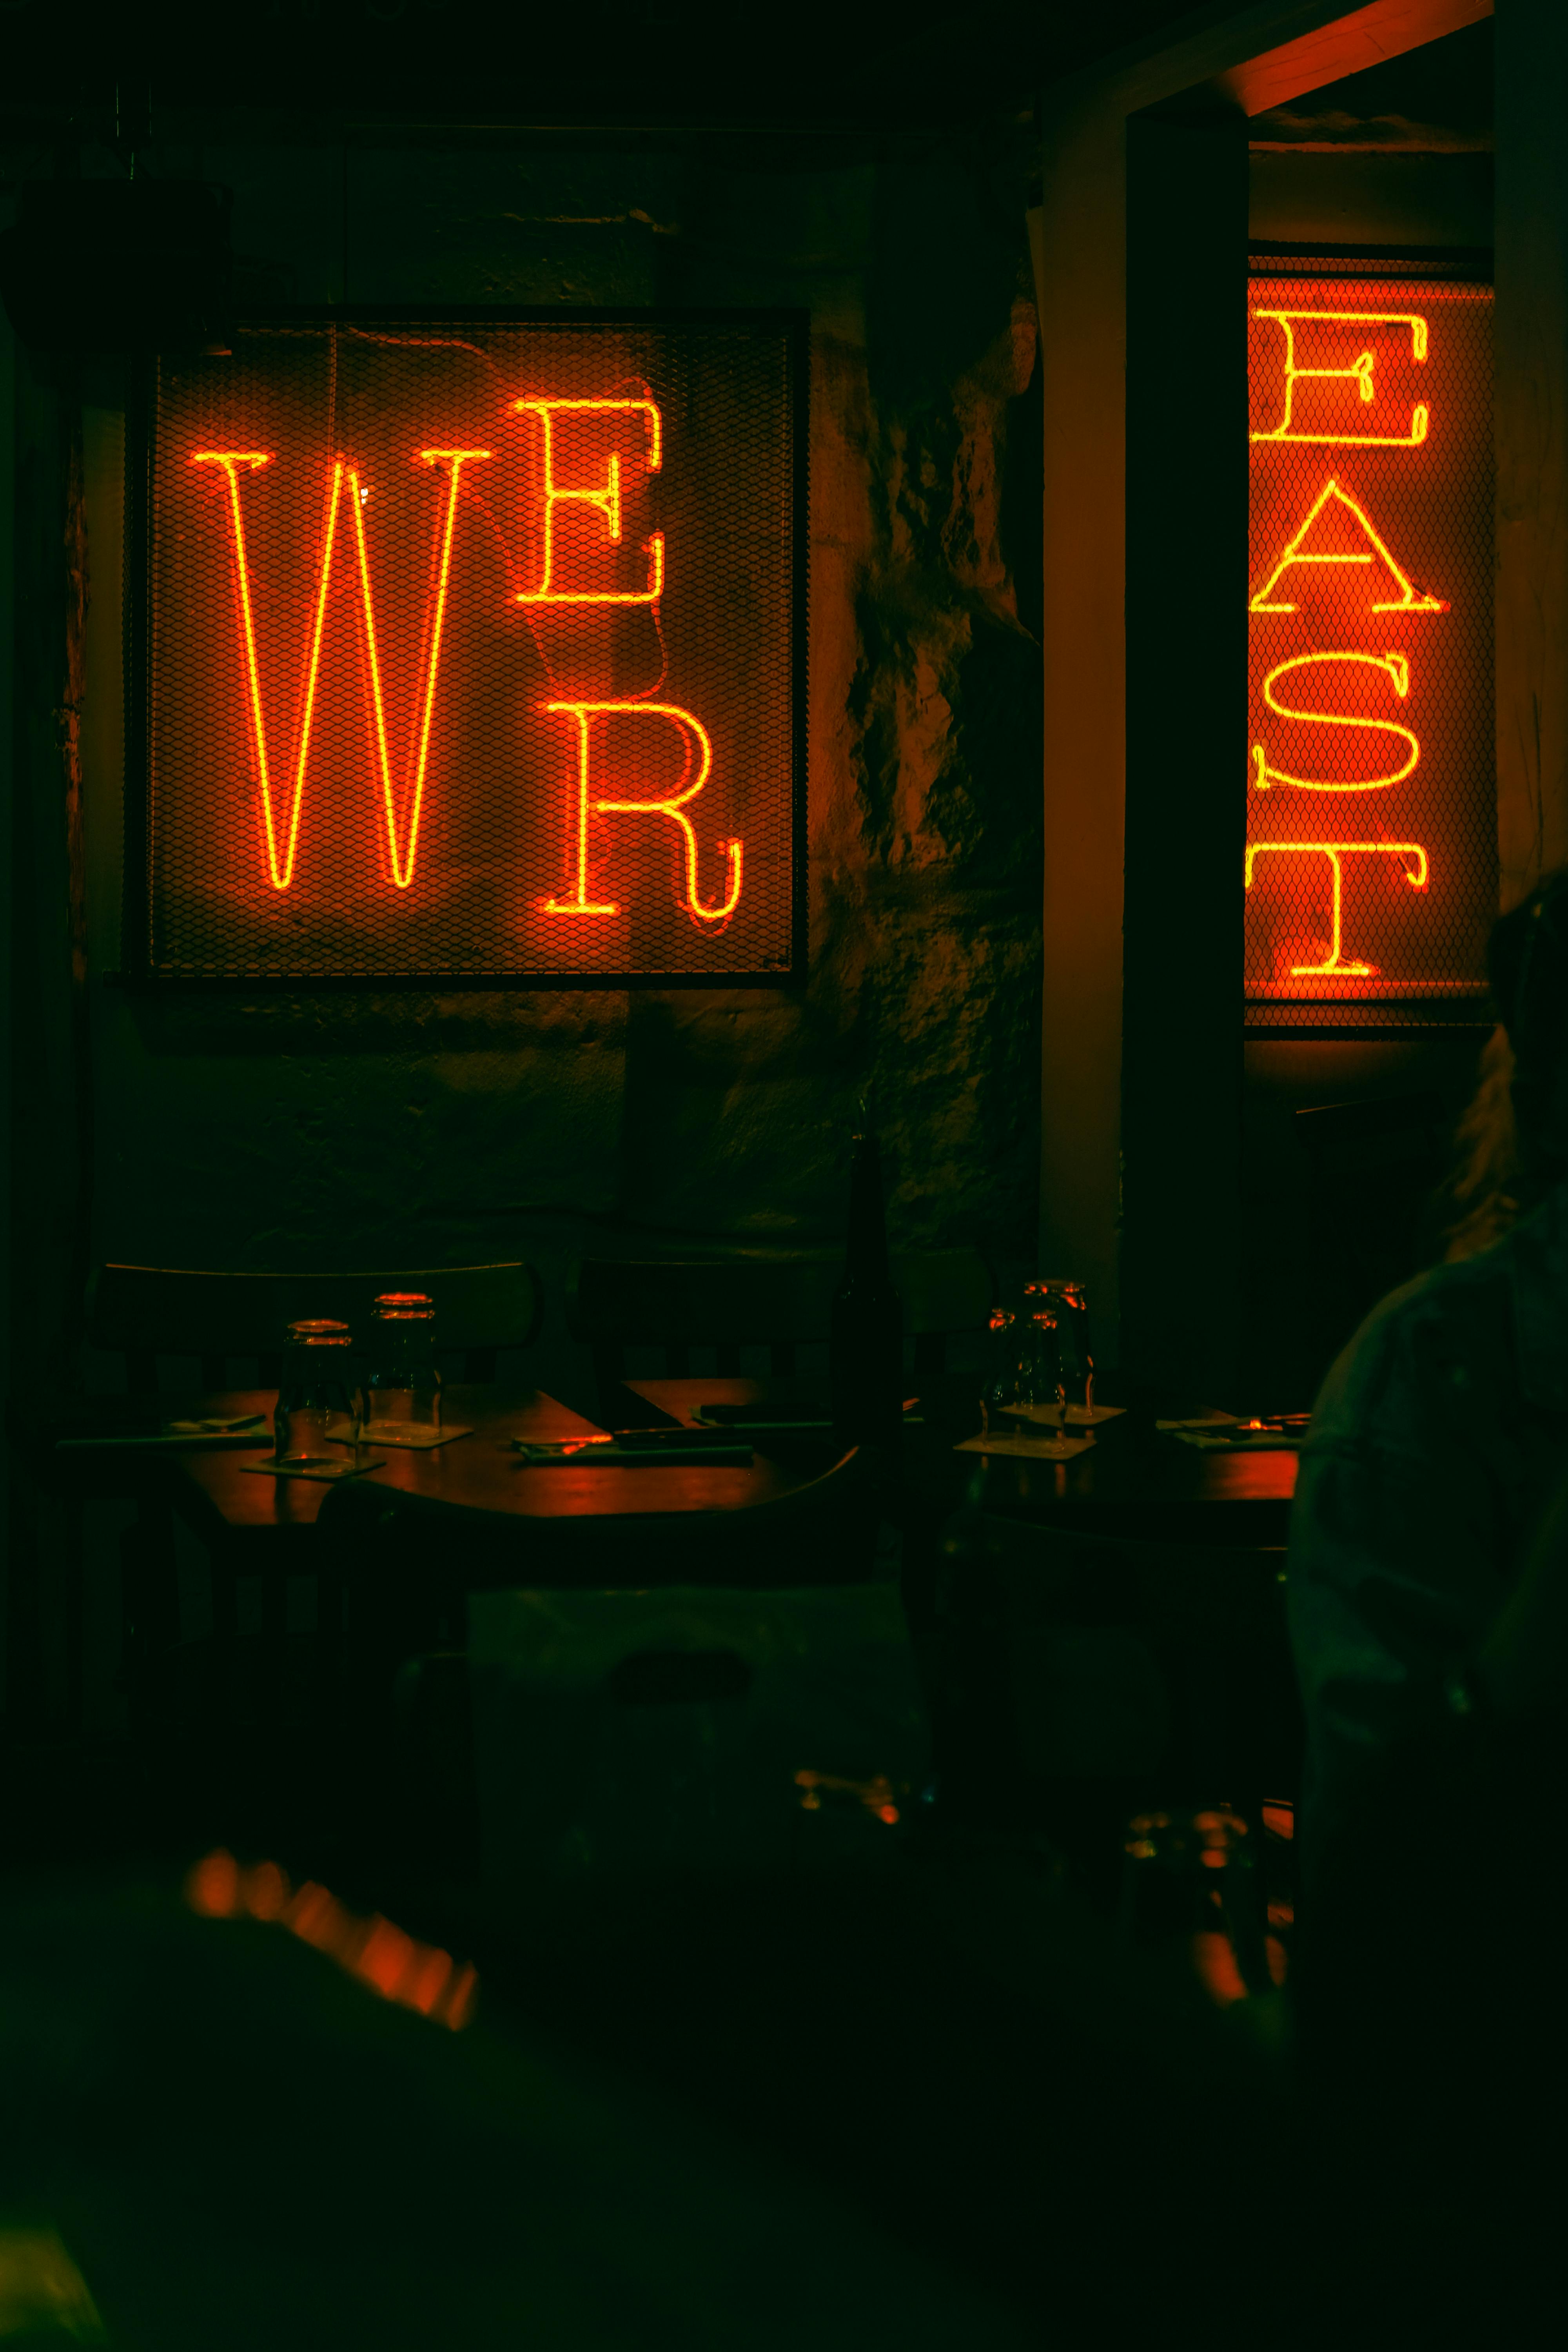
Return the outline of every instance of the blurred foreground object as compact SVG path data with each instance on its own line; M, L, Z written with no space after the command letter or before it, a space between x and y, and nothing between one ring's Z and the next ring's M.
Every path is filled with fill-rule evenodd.
M485 2018L459 2037L379 2000L262 1920L194 1917L174 1889L139 1882L30 1893L9 1886L0 1969L0 2210L61 2234L119 2352L277 2352L284 2345L396 2352L522 2344L586 2352L668 2345L688 2352L775 2352L1012 2348L1022 2340L992 2302L801 2179L773 2171L738 2137L697 2127L676 2106L573 2059L549 2024ZM264 1906L282 1891L281 1874L248 1889Z
M84 2279L58 2234L50 2229L0 2228L0 2338L14 2339L63 2335L79 2343L100 2343L107 2340L100 2315Z
M308 1880L295 1890L277 1864L265 1861L243 1869L227 1852L219 1848L192 1868L185 1884L190 1908L204 1916L272 1921L331 1958L370 1990L457 2032L471 2021L477 1999L479 1976L471 1965L455 1963L447 1952L419 1943L380 1915L363 1918L350 1911L324 1888Z

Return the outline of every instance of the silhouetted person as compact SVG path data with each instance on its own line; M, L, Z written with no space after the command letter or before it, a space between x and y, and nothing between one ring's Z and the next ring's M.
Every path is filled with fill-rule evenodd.
M1384 1300L1328 1375L1303 1457L1289 1559L1290 1619L1310 1733L1297 1990L1315 2206L1302 2224L1320 2250L1317 2322L1365 2330L1368 2341L1527 2343L1555 2302L1564 2179L1560 2140L1568 2074L1559 2019L1565 1925L1557 1815L1568 1694L1568 877L1557 875L1496 926L1488 961L1502 1023L1464 1131L1470 1149L1450 1260Z
M1504 1032L1488 1051L1480 1091L1465 1125L1470 1164L1456 1188L1465 1213L1446 1263L1394 1292L1373 1311L1328 1374L1304 1451L1292 1523L1289 1586L1292 1633L1309 1728L1302 1857L1309 1874L1367 1770L1477 1649L1515 1583L1531 1531L1568 1465L1568 872L1553 877L1495 927L1488 961Z

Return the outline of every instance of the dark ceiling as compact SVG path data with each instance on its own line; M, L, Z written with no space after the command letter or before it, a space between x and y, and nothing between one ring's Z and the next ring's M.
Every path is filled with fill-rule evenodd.
M133 120L150 88L153 109L265 108L342 120L394 117L507 123L920 128L1026 111L1040 82L1191 11L1188 0L797 0L786 10L707 0L0 0L0 116L96 129L113 113L118 86L122 115Z

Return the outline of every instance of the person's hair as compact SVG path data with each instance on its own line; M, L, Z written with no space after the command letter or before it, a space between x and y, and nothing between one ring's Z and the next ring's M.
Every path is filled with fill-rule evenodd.
M1447 1232L1447 1257L1468 1256L1495 1240L1550 1187L1568 1177L1568 868L1547 877L1523 901L1496 922L1488 946L1488 972L1500 1026L1482 1053L1479 1086L1458 1129L1458 1165L1447 1188L1457 1214Z

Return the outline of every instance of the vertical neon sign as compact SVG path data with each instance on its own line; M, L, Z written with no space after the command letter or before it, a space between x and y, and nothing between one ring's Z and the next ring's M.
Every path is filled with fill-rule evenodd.
M1249 302L1251 524L1245 976L1248 1026L1279 1029L1405 1027L1467 1017L1465 1001L1480 993L1485 932L1496 902L1495 796L1492 777L1490 635L1489 290L1472 282L1305 276L1252 280Z

